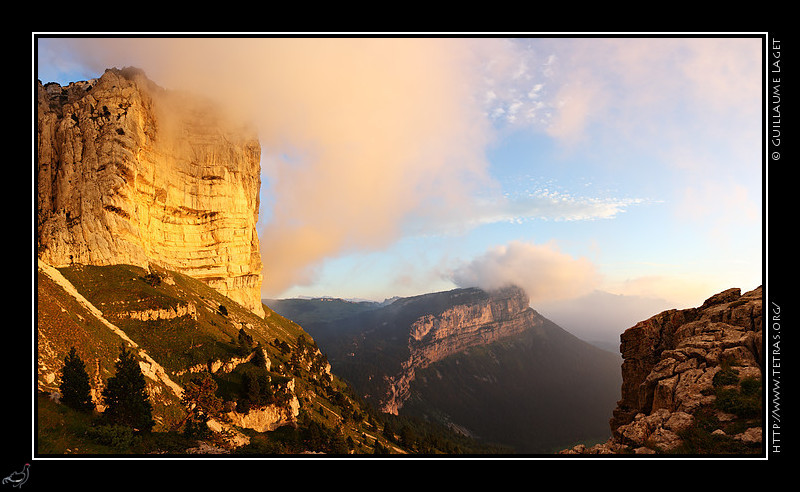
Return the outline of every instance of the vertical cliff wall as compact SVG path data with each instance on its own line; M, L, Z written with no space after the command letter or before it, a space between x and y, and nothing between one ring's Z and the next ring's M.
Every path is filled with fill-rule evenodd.
M50 265L87 264L95 265L128 264L146 267L155 264L196 277L263 317L260 295L262 268L256 227L260 182L260 146L254 129L227 118L209 102L160 88L135 69L110 69L99 79L62 86L54 83L38 84L37 138L37 245L39 258Z

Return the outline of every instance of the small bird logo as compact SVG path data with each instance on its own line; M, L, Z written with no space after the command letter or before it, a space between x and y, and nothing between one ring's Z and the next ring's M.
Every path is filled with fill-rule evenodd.
M14 487L19 488L28 480L29 474L29 470L30 464L26 463L24 466L22 471L18 472L14 472L10 475L2 479L2 484L12 484Z

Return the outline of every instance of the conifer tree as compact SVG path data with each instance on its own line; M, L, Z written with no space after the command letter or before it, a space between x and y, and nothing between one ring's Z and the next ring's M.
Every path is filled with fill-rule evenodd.
M256 345L252 336L245 332L243 328L240 328L237 339L238 343L239 350L242 355L246 355L250 353Z
M106 405L105 416L110 422L125 425L141 431L150 431L154 424L152 416L152 408L147 391L145 380L134 354L122 345L120 356L115 364L116 374L107 380L103 395L104 401Z
M73 345L65 358L62 370L61 382L59 387L61 394L61 402L70 407L81 411L88 412L94 408L90 391L90 379L84 364Z

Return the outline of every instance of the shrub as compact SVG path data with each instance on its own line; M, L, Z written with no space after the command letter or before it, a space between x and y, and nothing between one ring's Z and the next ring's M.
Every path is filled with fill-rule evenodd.
M143 277L144 281L153 287L156 287L160 285L162 281L161 276L154 272L151 272L149 273Z
M735 414L740 417L747 418L758 416L761 408L761 400L754 395L747 395L735 389L721 389L717 391L715 403L716 407L726 412Z
M260 368L266 368L267 364L267 360L263 349L259 343L256 347L254 355L251 362L256 366Z
M245 371L242 377L241 389L237 405L237 412L246 413L249 408L254 407L271 404L276 402L275 393L271 379L263 369L256 369Z
M740 383L742 393L745 395L758 395L761 390L762 386L762 380L755 378L749 377L743 379Z
M207 439L211 437L212 433L211 429L205 424L196 422L192 420L186 422L182 436L191 439Z
M245 332L244 328L240 328L237 337L237 342L240 354L245 355L250 353L256 345L256 344L252 336Z
M184 390L183 401L188 410L188 414L186 420L185 435L198 438L205 437L209 431L206 424L209 419L220 413L223 409L223 400L215 395L218 388L218 386L209 373L203 373L202 375L192 378L185 386Z
M105 445L120 450L128 450L141 442L141 438L135 435L132 429L128 426L115 424L109 424L107 425L101 425L87 429L87 435L94 441L100 444Z
M233 452L236 454L250 454L261 455L284 454L290 451L287 448L287 444L283 442L273 440L263 434L251 438L250 443L244 446L239 447Z
M713 378L712 383L714 387L719 387L729 385L737 384L739 380L738 377L738 372L734 369L728 367L724 367L715 374Z

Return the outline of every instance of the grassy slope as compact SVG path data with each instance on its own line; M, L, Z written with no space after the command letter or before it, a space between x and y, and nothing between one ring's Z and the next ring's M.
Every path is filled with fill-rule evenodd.
M40 271L37 280L37 339L38 345L40 385L47 390L56 390L57 382L48 383L44 378L48 375L54 377L61 367L64 357L71 346L75 346L78 353L88 366L87 370L92 376L95 364L99 359L101 375L107 377L113 373L113 361L117 354L122 340L97 319L73 298Z
M295 392L301 403L300 430L280 431L275 436L294 433L291 438L270 437L270 433L246 432L254 443L241 452L298 452L309 445L329 451L371 453L374 439L382 434L380 426L367 408L354 398L345 383L320 371L310 372L304 364L291 367L292 351L297 351L299 336L309 341L311 358L316 345L300 326L267 308L263 319L198 281L180 274L160 272L163 277L170 276L175 282L148 283L146 270L131 266L118 265L101 267L84 266L61 269L62 274L112 323L119 328L165 368L175 382L183 385L193 374L177 375L188 367L218 360L225 362L244 355L237 343L241 328L265 349L271 362L270 376L277 381L295 380ZM39 375L40 391L57 391L63 358L71 346L75 346L92 377L97 364L102 381L114 374L114 364L122 339L40 272L37 285L37 340L40 366ZM120 446L109 446L109 435L99 435L93 419L58 405L43 396L37 399L39 452L61 454L75 449L90 453L120 453ZM154 430L169 430L186 415L180 402L163 386L153 399L157 425ZM170 452L185 444L176 432L156 432L160 437L130 444L123 452L150 452L153 447ZM253 369L252 364L241 364L231 373L218 372L214 375L219 387L218 395L235 401L242 374ZM169 309L194 304L196 315L147 321L132 319L126 313L148 309ZM315 428L315 442L301 439L303 427ZM277 439L289 440L279 445L265 444ZM391 448L384 437L380 441Z

